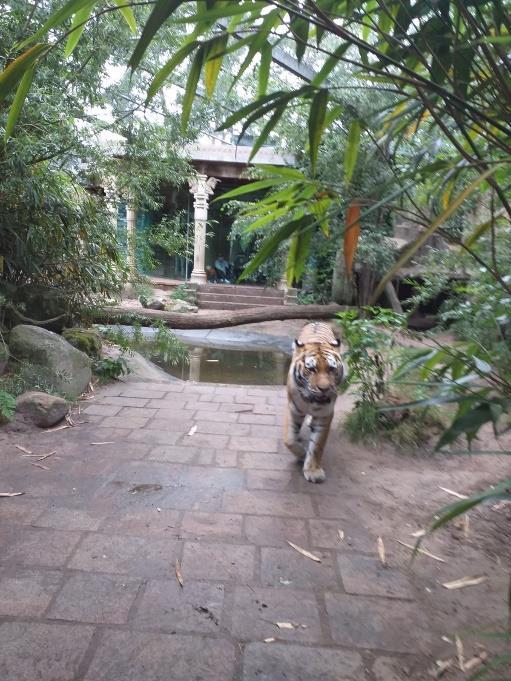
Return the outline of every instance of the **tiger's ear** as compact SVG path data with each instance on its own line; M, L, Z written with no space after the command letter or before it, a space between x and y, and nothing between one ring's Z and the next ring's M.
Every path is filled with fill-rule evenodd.
M337 338L335 338L335 340L330 342L330 344L334 347L340 347L341 343L341 341Z
M304 343L300 341L297 339L296 338L293 342L293 350L304 347Z

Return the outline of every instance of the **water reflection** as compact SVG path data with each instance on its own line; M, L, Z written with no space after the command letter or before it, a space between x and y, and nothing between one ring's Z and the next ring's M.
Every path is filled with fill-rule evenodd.
M283 352L250 350L230 350L196 346L189 348L189 362L176 365L169 365L161 358L152 356L152 360L167 372L183 380L202 382L223 383L253 385L280 385L285 384L290 361L290 357Z

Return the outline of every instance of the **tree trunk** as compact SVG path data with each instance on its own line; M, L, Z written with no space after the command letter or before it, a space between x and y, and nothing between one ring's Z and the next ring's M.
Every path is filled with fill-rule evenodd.
M403 314L403 309L400 302L399 298L395 290L393 283L390 280L385 286L385 292L390 303L393 311L400 314Z
M336 303L350 305L353 303L355 294L354 278L349 279L346 277L345 268L344 253L341 247L337 252L334 267L332 281L332 298Z
M135 321L144 326L150 326L159 321L174 329L213 329L267 321L293 319L324 319L333 318L338 312L345 311L348 307L335 304L327 305L286 305L257 307L239 310L227 311L221 310L202 314L169 312L146 309L129 309L118 307L106 307L96 313L94 319L95 323L120 324L131 324Z

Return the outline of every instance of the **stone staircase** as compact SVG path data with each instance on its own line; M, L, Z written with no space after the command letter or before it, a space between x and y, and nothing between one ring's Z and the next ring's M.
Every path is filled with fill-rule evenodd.
M220 284L207 284L198 286L197 291L197 303L200 309L216 309L220 310L239 309L246 309L256 307L262 307L270 305L283 305L287 303L285 292L279 289L262 287L263 286Z

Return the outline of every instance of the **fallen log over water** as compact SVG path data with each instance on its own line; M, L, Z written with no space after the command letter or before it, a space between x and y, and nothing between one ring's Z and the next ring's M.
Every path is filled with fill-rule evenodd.
M159 321L173 329L211 329L229 327L245 324L277 320L298 319L326 319L333 318L339 312L351 309L348 307L335 304L326 305L281 305L258 307L239 310L222 310L198 313L180 313L146 309L115 307L106 307L95 313L94 322L104 324L132 324L135 320L143 326L150 326Z

